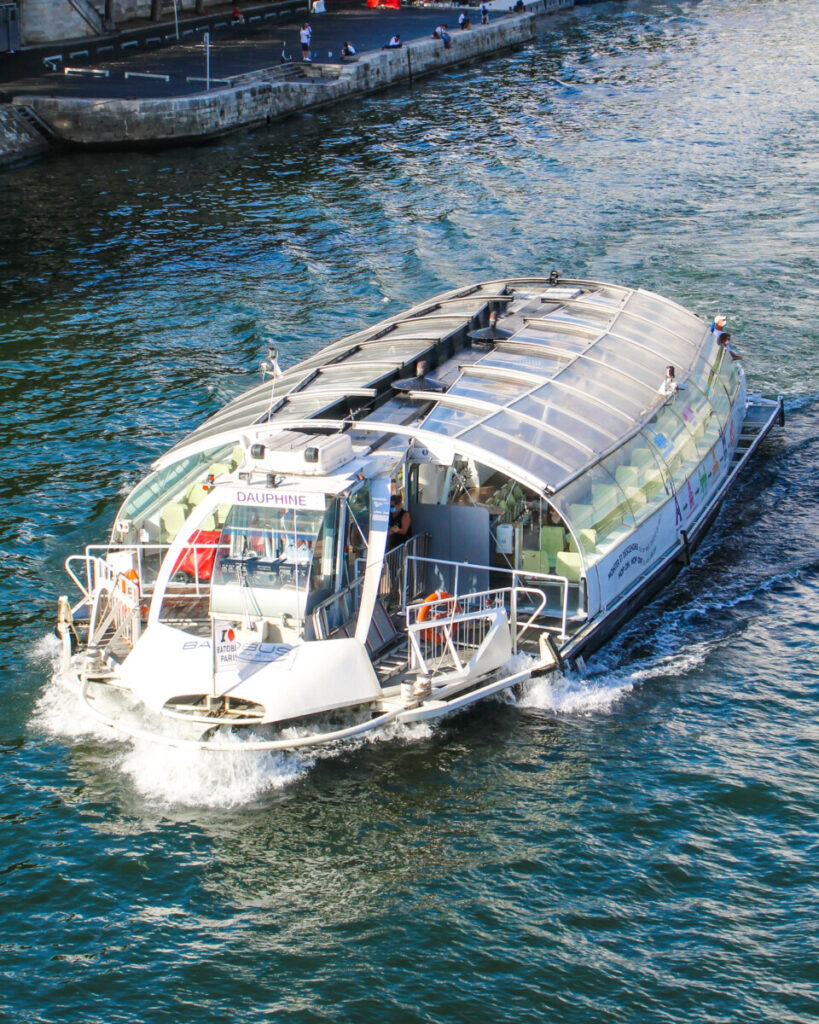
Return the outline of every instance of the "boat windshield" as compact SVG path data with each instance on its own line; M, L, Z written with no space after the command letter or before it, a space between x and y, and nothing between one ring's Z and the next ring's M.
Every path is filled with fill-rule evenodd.
M238 505L230 508L220 536L213 568L211 599L211 612L218 614L276 618L286 613L301 616L310 604L331 592L335 584L336 570L338 502L334 498L324 499L325 507L299 510Z

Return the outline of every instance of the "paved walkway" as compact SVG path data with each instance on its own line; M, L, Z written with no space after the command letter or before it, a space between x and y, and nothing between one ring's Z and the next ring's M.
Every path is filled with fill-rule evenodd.
M19 61L6 60L0 74L0 99L26 95L137 98L192 94L204 90L206 70L203 34L206 27L210 34L210 76L213 84L260 69L281 65L283 55L294 63L302 62L298 31L306 16L294 3L284 17L270 14L276 7L250 9L240 5L247 19L244 25L230 26L230 6L222 14L179 23L180 40L176 43L174 22L142 27L138 46L130 42L131 34L51 47L48 52L22 53ZM460 7L442 6L369 9L363 5L310 17L313 62L338 63L343 42L351 40L359 53L381 48L395 32L405 41L431 36L434 27L443 22L456 32ZM61 58L46 65L42 59L57 55ZM66 75L65 67L78 69ZM469 12L474 19L478 13L475 8ZM492 13L492 20L504 16Z

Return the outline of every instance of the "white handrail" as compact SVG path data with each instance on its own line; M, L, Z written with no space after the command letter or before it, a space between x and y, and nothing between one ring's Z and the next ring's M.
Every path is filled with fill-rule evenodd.
M531 588L518 587L518 580L540 580L559 585L562 590L561 631L561 641L568 638L567 629L569 588L570 582L567 577L552 574L526 571L515 569L448 560L414 555L410 555L407 559L407 564L411 560L441 566L449 566L455 569L453 588L455 597L463 596L458 593L459 572L460 568L469 569L475 569L489 573L504 573L512 576L510 588L524 591Z

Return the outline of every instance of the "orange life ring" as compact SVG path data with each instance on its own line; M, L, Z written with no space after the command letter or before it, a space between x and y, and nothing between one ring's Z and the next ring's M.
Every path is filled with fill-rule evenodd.
M418 615L417 622L424 622L432 615L433 619L445 617L440 609L433 611L433 604L440 601L449 600L453 603L448 615L454 615L460 613L460 607L456 599L450 593L443 591L436 591L426 596ZM443 642L444 636L441 629L431 626L421 631L421 636L428 641Z

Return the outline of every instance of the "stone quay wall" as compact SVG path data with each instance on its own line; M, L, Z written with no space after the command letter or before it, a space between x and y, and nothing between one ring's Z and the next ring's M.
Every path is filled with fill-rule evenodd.
M103 99L33 96L14 98L15 105L29 107L51 130L59 143L73 147L118 149L160 147L206 140L246 127L254 126L429 75L457 64L520 46L535 36L537 16L546 5L542 4L519 15L510 15L486 25L476 25L468 31L452 33L451 48L445 48L440 40L430 38L410 41L401 48L364 53L357 61L340 65L289 65L282 67L254 73L232 85L189 96L142 99Z

